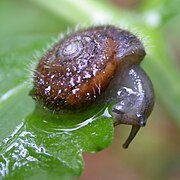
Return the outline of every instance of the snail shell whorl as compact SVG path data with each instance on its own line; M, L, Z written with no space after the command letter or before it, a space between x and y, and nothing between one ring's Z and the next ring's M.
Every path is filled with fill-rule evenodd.
M114 75L118 65L118 62L129 56L129 57L133 56L135 58L129 58L129 64L136 63L138 64L143 58L145 54L144 47L137 37L133 35L129 32L112 26L99 26L80 31L66 37L54 45L41 59L35 72L34 87L31 93L34 99L43 103L46 108L58 111L67 108L78 108L97 98L106 88L109 84Z

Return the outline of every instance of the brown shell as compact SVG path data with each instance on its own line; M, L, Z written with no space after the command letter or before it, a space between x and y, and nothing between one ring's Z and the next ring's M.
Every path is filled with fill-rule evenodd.
M114 75L117 68L118 60L135 53L138 55L136 64L143 58L145 54L143 45L140 42L136 37L128 32L112 26L99 26L80 31L66 37L54 45L41 59L34 74L34 87L31 94L36 101L44 103L42 104L49 109L57 111L68 108L72 109L76 109L81 107L95 99L106 89Z

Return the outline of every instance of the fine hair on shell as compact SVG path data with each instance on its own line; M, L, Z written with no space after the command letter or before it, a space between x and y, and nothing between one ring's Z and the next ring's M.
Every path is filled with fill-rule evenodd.
M26 84L27 83L29 88L30 87L31 87L33 82L34 74L36 70L36 68L41 58L47 51L53 47L55 43L57 43L61 40L67 36L71 34L87 28L90 27L102 26L106 26L110 25L111 26L115 26L124 30L130 31L133 34L138 37L139 40L142 41L143 44L146 50L146 53L149 54L153 46L151 40L142 29L135 27L131 27L125 20L121 20L121 22L116 22L116 23L111 20L104 22L103 21L99 22L96 21L91 23L76 24L74 27L67 27L67 28L66 32L62 33L59 33L59 35L57 37L53 36L50 41L50 42L47 43L45 48L43 48L40 50L36 50L33 55L32 59L28 62L25 69L27 78Z

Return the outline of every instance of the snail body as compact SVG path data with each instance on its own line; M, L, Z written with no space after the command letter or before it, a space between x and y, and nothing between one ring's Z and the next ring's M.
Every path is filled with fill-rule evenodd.
M66 37L55 44L41 59L34 73L34 86L30 94L38 102L42 103L45 108L56 111L79 109L86 107L93 102L99 101L103 102L115 102L115 104L112 108L112 113L115 119L115 124L131 124L133 127L129 137L124 145L125 149L138 131L140 127L144 126L148 117L153 109L154 101L154 96L152 84L147 75L139 65L145 55L144 47L141 41L136 36L125 30L111 26L98 26L79 31Z

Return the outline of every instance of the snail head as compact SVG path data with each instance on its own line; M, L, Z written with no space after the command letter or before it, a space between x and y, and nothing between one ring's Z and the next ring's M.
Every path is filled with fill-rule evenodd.
M131 66L127 71L123 82L121 82L119 90L117 92L116 99L117 103L112 107L112 112L115 118L115 122L114 125L123 124L125 124L132 125L132 129L129 136L123 146L124 148L128 148L128 147L130 143L136 135L140 128L140 127L144 127L146 124L147 119L149 116L153 108L154 102L154 95L152 85L148 77L140 66L135 65Z

